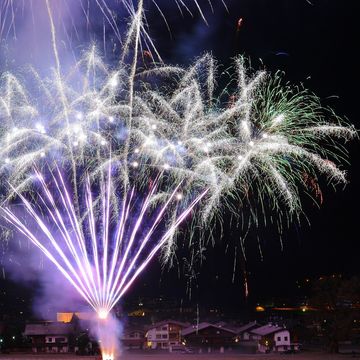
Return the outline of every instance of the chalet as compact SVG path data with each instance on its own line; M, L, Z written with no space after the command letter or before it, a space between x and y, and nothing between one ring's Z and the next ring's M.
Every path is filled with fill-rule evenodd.
M251 330L250 333L250 340L254 340L257 341L258 347L258 352L264 353L272 351L279 352L283 352L291 349L290 336L290 332L286 329L284 327L280 327L276 325L269 324L267 325L261 326Z
M147 347L151 349L167 349L171 350L171 346L177 346L181 345L181 330L189 326L189 324L177 321L171 320L166 320L155 324L148 328L145 336L147 343Z
M70 351L70 339L74 332L74 328L73 324L69 323L53 322L42 322L44 323L28 324L26 325L24 335L31 339L32 345L32 351L38 353L38 352L53 353L66 353Z
M237 328L237 332L238 340L242 342L251 341L251 330L252 330L259 327L259 324L255 321L254 321L243 325Z
M203 322L195 326L191 326L182 330L181 333L183 339L187 346L200 347L207 347L212 349L219 348L229 348L233 346L236 342L236 336L237 334L235 330L226 328L226 327Z
M145 335L145 331L140 328L136 327L126 327L123 331L123 333L121 337L122 348L127 350L138 349L143 349L146 341Z

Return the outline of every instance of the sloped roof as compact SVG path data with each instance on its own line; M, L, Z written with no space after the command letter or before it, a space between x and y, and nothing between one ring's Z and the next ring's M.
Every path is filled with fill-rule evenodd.
M239 334L243 333L247 331L249 331L259 326L256 321L254 321L243 325L237 328L237 333Z
M216 329L222 330L233 333L235 336L236 332L236 331L226 328L222 326L218 326L210 323L205 322L201 322L203 323L199 323L197 326L193 326L187 327L188 328L182 330L181 333L184 336L188 335L195 332L202 330L209 327L218 328Z
M251 330L250 332L253 334L257 335L264 336L274 333L284 330L287 330L283 327L282 327L275 325L269 324Z
M237 333L238 325L233 324L228 322L223 321L219 321L219 322L214 323L214 325L220 327L220 328L224 328L230 330L236 331Z
M151 325L147 327L148 330L162 326L166 325L171 324L177 325L183 328L187 328L189 325L189 323L186 323L174 320L164 320Z
M24 334L27 336L46 335L67 335L73 332L74 330L73 324L68 323L52 322L51 323L29 324L26 325Z

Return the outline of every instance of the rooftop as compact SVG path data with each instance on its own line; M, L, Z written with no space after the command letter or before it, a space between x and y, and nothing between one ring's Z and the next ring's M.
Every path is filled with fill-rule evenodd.
M73 324L68 323L54 322L47 322L49 323L32 324L28 324L26 325L24 334L27 336L46 335L66 335L72 333L74 329Z

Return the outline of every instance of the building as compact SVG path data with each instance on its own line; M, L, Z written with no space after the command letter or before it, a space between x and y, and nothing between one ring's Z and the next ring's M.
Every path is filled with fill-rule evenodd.
M122 348L127 350L138 349L143 349L145 346L146 340L145 335L145 331L140 328L136 327L128 327L126 328L125 328L121 337Z
M251 322L250 322L239 327L237 329L238 340L242 342L251 341L251 330L252 330L259 327L259 324L255 321Z
M83 321L90 321L94 319L94 313L88 312L57 312L57 322L69 323L73 321L76 318Z
M261 326L251 330L249 334L250 340L257 341L258 351L264 353L273 351L278 352L283 352L291 349L290 334L289 330L282 327L275 325L270 324ZM298 350L297 348L293 350Z
M191 326L184 329L181 333L184 342L186 346L203 348L204 347L212 349L223 348L231 348L236 344L237 340L237 333L235 330L226 328L226 327L203 322L195 326Z
M145 337L146 337L147 347L151 349L167 349L171 350L171 346L177 346L181 345L181 330L189 326L189 324L177 321L171 320L166 320L155 324L148 328Z
M70 323L52 322L42 322L44 323L28 324L26 325L24 335L31 339L32 345L32 351L37 353L41 352L50 353L66 353L72 350L70 344L72 335L74 335L74 325Z

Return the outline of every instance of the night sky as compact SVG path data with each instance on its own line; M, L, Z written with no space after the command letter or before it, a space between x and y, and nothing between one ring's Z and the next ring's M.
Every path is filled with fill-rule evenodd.
M174 63L189 64L193 58L205 52L211 51L225 68L231 64L231 58L239 54L248 56L255 70L263 65L268 71L284 70L286 79L296 84L302 83L322 99L323 105L332 107L338 115L345 117L359 129L360 125L358 106L358 58L355 54L356 50L357 17L360 7L357 1L325 0L314 0L312 5L305 0L238 0L227 2L229 13L222 7L220 1L214 2L215 8L214 15L209 10L206 15L209 25L204 24L200 18L182 17L165 8L164 12L168 18L172 33L170 38L163 23L150 17L150 22L157 45L165 60ZM293 224L283 235L283 250L275 228L259 229L253 231L247 239L247 256L246 269L249 273L250 302L285 297L297 296L295 282L304 278L336 273L348 275L360 274L359 258L358 209L360 177L359 164L359 141L354 141L346 146L350 152L350 165L345 165L350 182L344 190L339 186L336 191L323 184L324 201L320 209L306 202L304 209L311 224L310 227L304 218L300 226ZM224 238L213 249L209 248L206 254L207 259L201 269L197 281L199 288L194 291L194 300L204 305L211 304L235 307L244 303L244 292L240 261L237 262L237 270L233 284L234 245L239 237L239 232L226 226ZM168 273L163 273L162 280L158 287L163 294L184 296L184 282L176 281L177 275L175 269ZM134 288L133 295L140 294L147 288L153 289L149 293L157 288L159 267L155 263L146 276L146 287ZM257 234L263 243L263 260L257 248ZM243 19L239 33L236 29L239 18Z
M263 66L270 71L284 70L286 79L293 83L302 83L321 98L324 104L332 107L338 115L345 117L359 129L360 125L358 99L358 59L356 55L358 44L357 33L360 4L355 0L312 0L312 4L304 0L226 0L228 13L219 0L214 0L214 14L210 11L205 0L198 0L204 7L208 25L194 12L194 18L186 14L182 17L169 0L159 2L171 28L171 35L155 9L149 4L147 14L152 36L165 62L187 65L195 58L207 51L212 52L224 69L231 64L231 58L239 54L249 57L255 70ZM250 295L249 302L296 295L295 280L335 273L360 274L358 235L358 206L360 182L360 141L354 141L346 147L350 150L350 165L345 165L350 183L344 190L340 187L335 191L323 185L324 201L320 209L307 202L304 209L311 223L310 227L303 218L301 226L293 224L282 236L283 249L275 227L253 229L247 240L247 261L245 265L248 275ZM240 235L239 231L225 224L224 237L206 251L206 258L193 285L192 302L202 305L218 305L231 308L245 304L242 271L243 265L238 257L234 278L233 274L235 246ZM129 301L145 296L161 296L187 299L184 275L178 276L178 267L162 272L158 262L153 262L128 294ZM261 239L263 258L259 254L257 246L257 236ZM240 29L236 31L238 19L243 19ZM238 247L236 255L241 255Z

